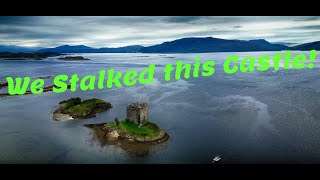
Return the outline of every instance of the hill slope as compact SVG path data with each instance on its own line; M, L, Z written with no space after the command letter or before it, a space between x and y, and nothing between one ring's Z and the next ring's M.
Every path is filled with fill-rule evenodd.
M274 45L266 41L258 40L249 41L233 40L219 39L217 38L207 37L205 38L184 38L152 46L143 48L138 52L149 53L193 53L216 52L235 52L258 51L272 51L288 49L288 47L283 45Z
M136 45L134 46L130 46L115 48L94 48L82 45L73 46L67 45L62 45L64 46L59 46L54 48L50 48L42 49L36 52L48 52L67 53L121 53L136 52L144 46L140 46Z
M0 45L0 52L4 52L19 53L31 53L36 51L38 50L42 48L36 47L31 47L33 48L29 47L13 46Z
M292 47L294 50L320 50L320 41L314 41L316 42L307 43L299 45Z

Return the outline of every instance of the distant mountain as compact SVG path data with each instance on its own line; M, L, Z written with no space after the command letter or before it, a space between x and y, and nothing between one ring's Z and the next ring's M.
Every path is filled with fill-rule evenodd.
M314 42L302 44L295 46L291 47L295 50L320 50L320 41L316 41Z
M143 49L143 46L137 45L131 45L133 46L129 46L114 48L102 48L98 49L98 52L103 53L133 53L138 52L142 47Z
M48 52L67 53L127 53L136 52L142 48L144 47L142 46L137 45L129 46L114 48L94 48L82 45L73 46L67 45L62 45L64 46L59 46L54 48L50 48L42 49L36 52Z
M210 37L199 38L193 37L188 38L184 38L166 42L159 44L147 47L137 45L121 47L113 48L96 48L90 47L83 45L77 45L73 46L69 45L57 46L59 47L41 49L37 48L30 48L15 46L0 46L0 52L36 52L40 53L45 52L68 53L133 53L137 52L144 53L192 53L227 52L238 52L261 51L269 51L292 50L311 50L313 49L320 50L320 41L309 43L297 45L294 46L293 43L288 43L287 42L288 46L283 43L271 43L263 39L247 40L249 41L241 40L232 40L222 39Z
M205 38L184 38L152 46L143 48L138 52L149 53L194 53L217 52L235 52L258 51L271 51L284 50L289 48L283 45L276 44L272 44L264 40L254 40L250 41L234 40L219 39L217 38L207 37Z
M288 46L281 44L272 44L264 39L259 39L255 40L250 40L247 42L255 43L267 49L279 51L277 50L284 50L288 49Z
M95 49L87 46L81 45L74 46L66 45L62 45L64 46L60 46L53 48L49 48L38 50L37 52L41 53L42 52L49 52L66 53L85 53L90 52L94 50Z
M284 45L288 47L291 47L299 45L299 43L283 42L275 42L272 44L279 44Z
M14 46L12 46L0 45L0 52L4 52L19 53L19 52L24 53L31 53L36 51L43 48L38 47L31 47L33 48L28 47Z

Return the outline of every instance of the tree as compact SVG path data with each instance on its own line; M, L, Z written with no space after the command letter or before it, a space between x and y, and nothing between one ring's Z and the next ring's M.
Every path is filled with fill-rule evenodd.
M120 123L118 118L116 116L115 121L116 125L118 126Z

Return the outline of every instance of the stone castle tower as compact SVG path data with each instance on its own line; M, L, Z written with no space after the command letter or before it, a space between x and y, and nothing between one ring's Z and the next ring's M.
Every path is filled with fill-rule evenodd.
M134 102L136 103L129 104L127 107L127 116L126 121L135 123L136 124L143 125L147 123L149 119L149 107L148 103L142 103Z

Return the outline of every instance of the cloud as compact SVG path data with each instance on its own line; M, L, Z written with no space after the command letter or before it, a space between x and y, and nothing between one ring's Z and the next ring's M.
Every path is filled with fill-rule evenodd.
M312 21L319 20L320 18L319 16L311 16L307 17L299 17L293 20L296 21Z
M237 26L233 26L233 28L237 29L243 27L239 25L235 25Z
M294 41L294 43L302 43L316 40L320 40L320 19L318 16L300 17L278 17L274 16L270 17L266 16L259 17L235 16L173 16L169 17L165 16L113 16L107 17L97 16L83 16L79 17L75 16L60 17L52 16L17 16L4 17L0 17L0 44L8 45L51 47L67 44L72 45L81 44L93 47L113 47L131 45L137 44L147 46L186 37L205 37L212 36L217 38L236 39L241 39L245 40L252 39L266 39L272 42Z
M11 24L15 25L24 24L22 25L26 24L30 24L34 23L37 19L36 17L28 16L0 16L0 24L9 25L13 25Z
M301 26L293 28L291 29L294 30L320 30L320 24L318 25L313 25L305 26Z
M202 18L201 16L171 16L173 17L168 17L164 19L166 22L175 23L187 23L196 21Z

